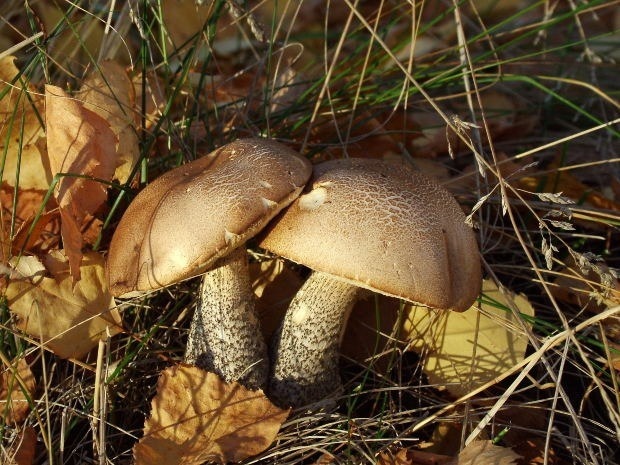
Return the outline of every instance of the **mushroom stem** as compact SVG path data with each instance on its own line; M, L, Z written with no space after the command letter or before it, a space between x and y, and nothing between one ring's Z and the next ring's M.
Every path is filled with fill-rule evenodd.
M349 283L335 279L329 274L314 271L296 295L289 306L281 326L273 337L271 347L271 354L273 365L269 381L269 390L270 398L282 406L298 407L322 399L327 395L341 389L341 381L338 368L340 343L345 326L351 310L360 293L361 289Z
M268 374L268 358L266 345L261 334L260 323L254 307L254 299L250 283L247 254L243 246L218 261L215 267L204 275L196 308L191 324L185 356L186 362L217 374L228 382L237 381L246 387L253 389L265 388Z

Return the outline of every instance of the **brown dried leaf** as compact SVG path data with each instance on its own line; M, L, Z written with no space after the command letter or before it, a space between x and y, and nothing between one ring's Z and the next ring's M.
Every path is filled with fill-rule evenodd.
M446 465L511 465L516 463L522 457L511 450L511 449L493 445L491 441L474 441L464 448L457 457Z
M1 456L3 465L30 465L34 463L36 449L37 435L36 430L32 427L28 426L21 430L14 439L6 450L1 451L4 453Z
M517 462L518 465L542 465L546 463L548 465L569 465L558 456L552 448L546 448L544 439L538 438L530 438L519 443L513 446L512 450L523 456ZM545 462L545 450L549 451Z
M3 417L4 422L12 424L21 423L26 417L30 407L29 400L35 392L35 381L34 376L27 362L22 358L13 361L9 367L5 366L0 374L0 413Z
M33 278L32 275L13 280L9 283L6 294L11 311L19 317L18 327L25 332L41 340L41 344L62 358L78 358L84 355L97 345L99 340L122 331L120 315L116 309L114 301L107 289L104 268L104 259L100 254L93 252L85 253L81 268L82 279L73 286L67 261L61 251L56 251L45 256L43 264L52 277Z
M23 189L30 189L47 190L51 181L48 162L45 155L40 151L37 141L45 136L44 129L39 118L43 118L43 110L42 99L31 86L24 82L24 75L15 82L10 84L19 75L19 69L14 65L15 57L7 56L0 59L0 92L10 87L9 91L0 99L0 153L6 152L6 157L2 181L12 186L18 185ZM19 179L15 178L19 166ZM8 139L8 147L5 145Z
M98 69L90 74L86 79L76 97L84 103L84 108L92 111L108 122L117 139L117 153L116 168L114 178L123 183L127 181L133 167L139 159L139 143L136 128L139 122L135 109L135 90L132 82L126 72L124 67L114 61L107 60L98 64Z
M414 465L414 463L409 456L410 450L408 449L398 449L395 453L391 452L381 452L378 457L377 465Z
M273 442L281 425L290 412L275 407L260 390L251 391L236 383L227 384L216 375L189 365L177 365L163 371L158 381L157 393L151 404L151 416L145 423L144 436L134 448L134 457L137 465L158 463L187 465L213 461L221 463L239 461L262 452Z
M420 447L424 449L424 451L432 453L439 454L451 457L457 455L460 449L461 441L463 433L463 424L449 421L440 421L435 424L431 437L429 438L427 442L420 444Z
M109 182L112 178L117 164L116 145L117 139L107 122L95 113L85 108L77 101L71 98L61 89L47 84L46 89L46 111L47 145L52 175L59 173L70 173L75 175L98 178ZM107 194L106 185L96 180L83 177L63 176L56 186L55 195L61 211L61 232L65 249L69 260L71 273L75 281L79 279L82 241L80 227L86 215L92 214L105 202Z
M5 183L0 186L0 203L2 210L0 225L0 239L2 243L0 261L6 264L11 256L19 254L21 250L41 252L57 245L60 231L60 225L57 211L49 211L55 207L55 201L49 202L42 215L34 225L32 233L28 238L28 233L43 203L46 191L30 189L18 189L16 196L14 188Z

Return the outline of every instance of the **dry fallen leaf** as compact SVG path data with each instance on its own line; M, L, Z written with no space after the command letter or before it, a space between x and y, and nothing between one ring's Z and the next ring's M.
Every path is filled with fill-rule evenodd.
M428 452L411 449L400 449L393 453L384 452L379 455L377 465L512 465L522 458L511 449L493 445L491 441L474 441L462 450L456 457L452 457Z
M139 143L136 128L139 122L135 108L135 91L133 83L122 66L114 61L107 60L98 64L97 70L92 72L85 80L80 91L76 94L76 98L84 103L84 108L92 111L108 122L117 139L117 158L114 178L123 184L127 181L133 167L139 159Z
M15 424L20 423L25 419L30 408L30 400L35 391L35 378L27 362L22 358L11 362L10 366L3 366L0 375L0 415L3 416L3 423Z
M239 461L262 452L273 442L281 425L290 411L280 409L273 405L261 391L251 391L234 382L227 384L216 375L192 366L182 364L164 370L158 380L157 393L151 403L151 416L145 423L144 436L134 448L134 457L137 465L146 464L200 464L206 461L213 461L221 463Z
M454 459L446 465L511 465L516 463L522 457L510 449L495 445L490 441L474 441L464 448L455 459Z
M0 457L4 465L32 465L34 462L36 449L37 435L36 431L33 427L29 426L21 430L13 439L7 448L2 450Z
M410 456L410 450L405 448L397 450L396 452L382 452L378 455L377 465L414 465L414 463Z
M97 345L100 339L105 339L107 334L114 335L121 331L121 319L112 297L108 292L104 269L104 259L100 254L93 252L85 253L81 267L82 279L74 285L70 276L68 264L61 251L54 251L43 258L43 264L50 277L42 276L40 272L29 274L36 267L30 266L28 270L23 270L20 260L16 271L22 275L23 279L13 279L8 285L6 294L11 312L18 316L18 328L36 338L41 340L41 344L62 358L78 358L84 355ZM37 260L31 257L30 261ZM27 259L23 262L30 263Z
M568 465L568 463L562 460L551 447L546 447L544 439L540 438L530 438L512 446L512 450L523 456L518 462L518 465L544 465L545 463L548 465ZM545 455L545 449L547 452Z
M459 422L445 421L440 421L435 424L431 437L425 442L419 445L425 452L439 454L451 457L457 455L460 449L463 432L463 424Z
M18 189L16 193L14 188L5 183L0 186L0 202L2 213L0 224L0 239L2 243L0 261L5 264L12 255L19 255L23 251L34 251L39 254L57 246L60 236L60 226L58 212L53 210L56 201L51 200L43 211L42 215L35 221L37 215L42 206L46 191L30 189Z
M423 307L412 307L403 325L403 337L408 336L413 348L424 352L424 369L431 383L443 385L455 396L461 396L493 379L511 368L523 359L528 342L527 337L521 332L519 323L510 311L503 310L508 306L507 300L494 283L486 279L483 283L483 298L481 304L481 311L473 307L462 313L452 312L439 312ZM519 311L525 315L534 316L534 309L523 295L510 296Z
M88 177L111 181L116 168L117 156L115 148L117 139L109 124L97 114L83 107L77 100L73 99L61 89L47 84L46 89L46 111L47 147L52 175L60 173L70 173L77 176L63 176L56 186L55 194L61 213L61 231L64 248L69 259L71 274L76 282L79 278L81 251L83 242L80 228L86 216L94 213L107 199L107 186L101 182Z
M0 95L8 90L0 100L0 153L7 153L1 180L13 187L17 185L22 189L30 189L47 190L51 181L47 167L48 163L36 142L45 136L44 129L42 124L43 114L43 106L41 96L34 92L34 88L25 82L25 76L21 77L14 82L20 72L14 63L15 57L7 56L0 59ZM15 178L19 167L19 179Z

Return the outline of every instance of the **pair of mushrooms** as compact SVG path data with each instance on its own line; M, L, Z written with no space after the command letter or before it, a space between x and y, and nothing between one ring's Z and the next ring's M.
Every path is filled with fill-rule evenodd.
M247 139L233 142L200 159L167 172L144 189L129 206L111 241L108 259L108 282L114 296L159 288L204 273L199 300L191 325L185 360L220 375L227 381L238 381L250 388L267 388L271 399L283 406L300 406L320 399L341 387L338 371L339 345L348 316L363 288L435 308L461 311L468 308L480 292L481 274L476 239L455 199L434 181L402 164L370 159L340 159L311 166L307 160L281 144L266 139ZM291 303L271 346L271 369L254 306L244 242L260 233L258 246L314 270Z

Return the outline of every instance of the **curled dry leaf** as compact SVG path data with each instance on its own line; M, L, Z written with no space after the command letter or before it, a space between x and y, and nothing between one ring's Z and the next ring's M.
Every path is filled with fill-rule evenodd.
M189 365L179 365L164 370L158 380L157 393L151 404L151 416L145 423L144 436L134 448L134 456L137 465L148 464L200 464L206 461L224 462L236 462L264 451L274 440L281 425L290 411L280 409L273 405L261 391L251 391L234 382L227 384L216 375Z
M62 176L55 189L55 195L61 212L61 234L74 281L79 280L82 240L80 227L87 215L92 214L104 203L107 197L107 186L94 178L110 182L115 172L117 162L116 147L117 138L107 122L97 114L89 110L58 87L46 85L46 112L47 146L52 176L61 173L70 173L77 176Z
M133 167L139 159L139 144L136 129L139 122L135 108L135 91L133 83L122 66L114 61L107 60L99 63L97 69L88 76L77 94L76 98L84 103L84 108L92 111L108 122L117 139L117 153L116 166L114 178L123 184L127 181Z
M27 84L25 76L17 77L21 71L14 65L15 57L7 56L0 59L0 95L4 94L0 99L0 153L6 153L1 181L13 187L17 185L22 189L30 189L47 190L51 181L51 177L47 168L48 163L45 154L41 152L37 141L45 136L42 123L43 115L43 104L41 96L35 92L33 87ZM19 179L15 178L19 167Z
M36 338L40 339L43 346L64 358L78 358L84 355L97 345L99 340L121 332L121 318L115 307L114 301L107 289L104 268L104 259L100 254L93 252L86 253L81 266L82 279L74 285L71 278L67 261L61 251L54 251L43 258L43 264L49 276L41 276L40 268L30 265L29 271L37 270L35 274L22 273L23 279L12 279L7 288L6 295L11 312L18 316L18 328ZM23 271L20 265L17 272Z
M35 378L27 362L22 358L10 362L11 366L3 366L0 375L0 415L3 415L3 423L17 424L22 422L26 417L30 407L30 400L35 391Z
M403 326L403 338L407 335L413 348L424 353L424 368L431 383L445 385L449 392L456 396L464 395L492 380L511 368L524 358L528 342L527 336L522 333L520 324L508 309L511 299L520 313L530 316L534 316L534 309L523 295L504 296L491 280L483 280L483 297L480 305L481 310L473 307L462 313L452 312L439 312L423 307L412 306Z

